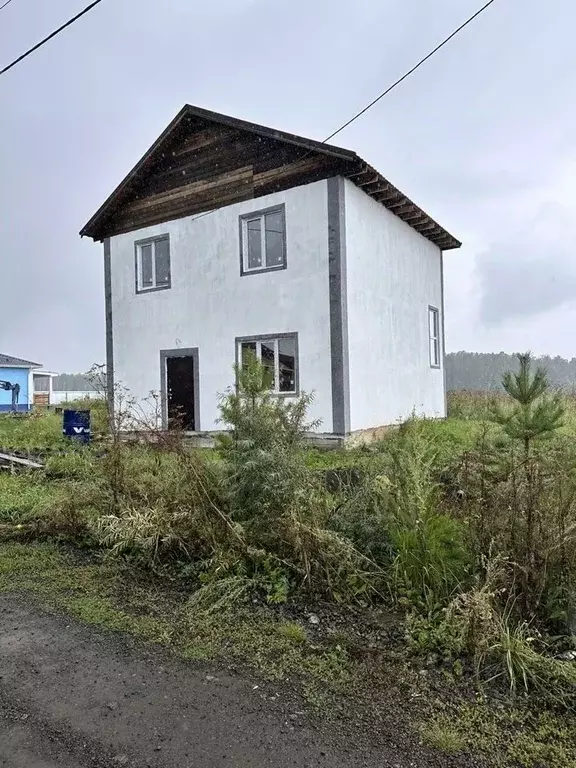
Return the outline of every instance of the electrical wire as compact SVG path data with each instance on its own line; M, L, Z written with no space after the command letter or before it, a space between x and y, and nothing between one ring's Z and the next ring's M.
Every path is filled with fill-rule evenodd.
M487 0L489 1L471 16L417 63L409 70L366 106L352 117L336 130L324 139L321 143L327 142L342 131L360 117L405 80L452 39L490 6L496 1L494 0ZM197 216L191 219L192 222L207 215L213 211L208 211ZM303 160L314 153L310 151L298 159Z
M1 10L7 6L13 0L7 0L1 5L0 6L0 10Z
M496 0L490 0L471 16L407 72L361 110L321 142L325 143L331 139L368 111L372 107L413 73L460 32L489 7Z
M0 75L4 74L46 43L80 18L101 2L103 0L95 0L75 16L61 26L45 38L17 58L4 68L0 70Z

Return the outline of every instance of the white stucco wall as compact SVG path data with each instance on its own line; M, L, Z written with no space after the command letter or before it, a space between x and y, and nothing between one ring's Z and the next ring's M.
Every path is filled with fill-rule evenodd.
M407 417L414 411L419 415L445 416L443 352L441 348L441 369L431 368L429 356L428 310L430 304L439 309L442 330L442 285L441 250L350 182L345 181L345 205L350 394L350 426L352 431L391 424Z
M138 399L145 398L151 390L160 390L160 350L199 347L200 431L219 429L218 395L232 385L236 337L298 331L300 390L315 392L315 401L310 411L311 419L321 419L320 432L332 431L328 277L327 188L325 180L222 208L200 218L188 217L113 237L110 243L115 380L128 387ZM286 207L287 270L240 276L239 215L281 203ZM172 288L155 292L135 294L134 241L166 233L170 235Z

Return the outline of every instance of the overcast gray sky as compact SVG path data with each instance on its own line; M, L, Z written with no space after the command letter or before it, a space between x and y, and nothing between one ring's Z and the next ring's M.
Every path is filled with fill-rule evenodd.
M393 81L482 4L479 0L214 0L104 0L94 10L0 79L0 351L35 360L56 371L82 370L104 359L102 246L77 236L82 226L185 102L322 140ZM531 349L535 352L576 356L576 173L574 4L566 0L497 0L483 15L404 83L333 141L358 152L462 241L463 248L445 256L447 348L486 351ZM0 12L0 68L88 4L85 0L14 0Z

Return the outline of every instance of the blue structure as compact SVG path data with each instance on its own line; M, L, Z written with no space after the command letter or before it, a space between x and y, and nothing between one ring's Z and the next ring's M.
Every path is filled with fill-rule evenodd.
M40 364L6 355L0 353L0 412L25 412L31 410L33 403L33 381L32 370L42 368Z

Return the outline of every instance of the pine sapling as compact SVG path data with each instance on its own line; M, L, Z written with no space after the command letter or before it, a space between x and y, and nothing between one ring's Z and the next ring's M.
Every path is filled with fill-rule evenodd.
M502 426L506 434L521 445L523 460L521 465L526 487L526 496L523 511L525 518L526 535L525 540L528 566L524 573L524 598L526 606L533 613L538 599L535 588L536 556L536 496L538 476L537 467L534 461L534 443L549 438L562 426L565 410L560 393L551 394L548 379L545 371L541 366L532 371L533 358L530 352L518 354L519 368L517 373L509 372L505 373L502 380L503 388L514 402L511 408L507 410L497 407L493 410L493 419Z

